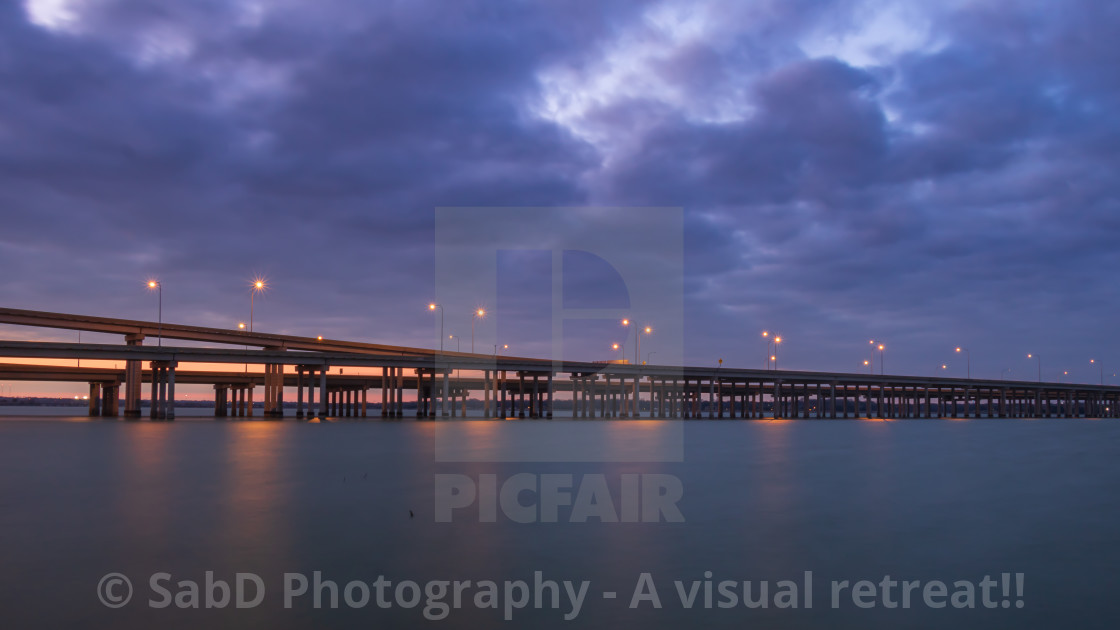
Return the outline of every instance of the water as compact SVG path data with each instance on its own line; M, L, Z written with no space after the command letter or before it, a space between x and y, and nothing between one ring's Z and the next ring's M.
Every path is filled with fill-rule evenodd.
M514 610L508 627L1021 628L1115 628L1120 621L1120 607L1114 595L1120 472L1116 459L1120 422L1095 420L847 421L692 421L685 423L683 463L436 463L434 422L313 423L188 419L173 424L31 417L0 420L0 627L217 628L496 627L504 612L467 606L434 623L423 618L424 606L315 609L307 596L284 609L284 574L318 572L342 585L351 580L496 580L533 580L535 570L554 580L590 580L589 594L574 622L561 619L571 607ZM605 474L615 493L622 473L663 473L681 479L683 523L552 523L478 522L477 512L459 511L453 523L435 523L434 475L494 473L500 479L522 473ZM910 608L856 608L850 597L831 608L831 581L869 579L973 581L1005 572L1024 574L1024 592L1002 608L942 609L920 606L921 590ZM652 421L463 422L463 439L479 449L516 449L522 441L542 439L536 427L558 427L583 440L594 438L622 452L644 441L672 438L674 426ZM812 609L704 609L702 583L693 609L683 609L672 581L703 580L706 570L719 580L796 580L813 571ZM204 581L206 570L231 582L236 571L254 573L265 581L265 600L254 609L149 608L148 576L163 571L178 580ZM97 597L99 579L117 571L133 580L135 597L121 609L106 609ZM652 576L663 607L628 608L641 573Z

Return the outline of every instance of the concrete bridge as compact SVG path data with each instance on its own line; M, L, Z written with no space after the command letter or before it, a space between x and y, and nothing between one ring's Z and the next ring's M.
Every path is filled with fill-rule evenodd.
M252 415L254 391L260 386L265 417L283 417L285 388L296 388L296 418L367 417L370 391L380 390L380 416L403 418L406 391L414 394L416 418L465 416L468 397L481 400L484 417L555 418L558 392L563 394L562 404L576 418L774 418L1061 417L1117 417L1120 413L1120 387L1077 384L885 375L580 362L436 351L428 349L13 309L0 309L0 323L123 335L122 345L0 341L0 357L31 359L75 359L124 361L124 370L12 364L0 365L0 379L89 382L90 415L120 416L119 399L123 388L126 418L140 416L142 384L150 384L151 419L174 419L175 383L203 383L215 386L215 416ZM142 345L151 337L234 346L229 348ZM243 363L244 371L180 370L180 366ZM331 368L373 368L377 375L328 374Z

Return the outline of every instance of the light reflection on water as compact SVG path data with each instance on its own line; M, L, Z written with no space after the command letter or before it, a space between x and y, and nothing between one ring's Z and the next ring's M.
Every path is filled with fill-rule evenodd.
M556 613L524 610L516 627L688 627L941 627L984 628L1114 627L1120 616L1112 591L1120 471L1114 461L1120 423L1077 420L867 421L691 421L684 424L685 458L680 463L437 462L434 450L437 422L306 423L261 421L187 422L45 421L0 421L0 626L13 627L193 628L198 627L413 627L423 622L418 610L283 610L278 600L284 571L321 572L335 581L388 579L531 579L535 569L553 579L592 580L592 592L618 591L617 601L591 597L577 621L564 623ZM656 472L677 475L684 485L684 523L482 523L466 509L454 523L434 523L432 480L435 473L512 475L520 472L607 475L616 491L618 474ZM707 569L718 579L784 580L811 569L819 579L973 579L1010 570L1027 573L1027 607L1023 610L828 610L827 581L819 585L814 610L680 610L671 581L700 579ZM100 607L93 591L101 575L116 570L143 580L157 570L200 581L208 569L230 578L238 570L264 576L269 596L260 608L246 611L154 610L136 602L117 612ZM673 439L666 422L644 421L551 422L570 429L573 440L600 444L604 452L625 454L634 443ZM523 422L474 422L461 424L470 449L513 449L540 436ZM626 608L639 573L649 571L659 582L665 610ZM492 627L501 620L488 611L460 610L441 623L449 627Z

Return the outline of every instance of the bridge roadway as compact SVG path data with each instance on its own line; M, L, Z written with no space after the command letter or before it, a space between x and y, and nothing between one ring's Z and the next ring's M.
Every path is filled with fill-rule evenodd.
M203 382L215 385L215 414L252 413L253 389L262 385L265 416L284 415L283 390L296 387L298 417L329 417L367 414L367 390L381 389L382 417L403 417L405 389L415 392L417 417L448 417L462 413L471 394L481 397L484 415L494 417L554 417L554 392L568 392L573 417L633 417L692 418L739 418L948 417L1031 417L1054 416L1117 417L1120 413L1120 386L910 376L579 362L435 351L418 348L270 334L0 308L0 323L123 334L127 345L0 341L0 358L124 360L125 370L80 371L56 366L16 366L0 371L0 377L13 379L89 381L91 415L118 415L119 387L125 387L125 415L135 417L140 413L140 384L151 383L152 418L174 418L174 382ZM165 338L240 346L235 348L143 346L143 339L161 331ZM262 366L264 371L250 373L176 370L180 364L223 364ZM381 375L368 376L328 374L330 367L379 368Z

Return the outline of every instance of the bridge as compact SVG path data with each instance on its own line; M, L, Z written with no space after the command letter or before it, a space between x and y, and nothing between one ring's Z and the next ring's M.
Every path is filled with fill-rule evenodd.
M124 369L66 367L17 363L0 363L0 380L88 382L90 416L140 417L143 384L150 385L150 419L174 419L175 383L208 384L214 387L214 412L217 417L254 415L254 391L260 386L265 417L283 418L285 389L296 389L296 418L369 417L369 392L380 390L380 417L405 418L405 392L414 393L416 418L465 417L468 399L480 400L485 418L556 418L557 398L573 418L835 418L1110 417L1120 416L1120 386L844 373L583 362L439 351L429 349L110 318L2 308L0 323L121 335L123 344L0 341L0 359L77 359L124 362ZM375 374L332 374L328 370L347 367L375 369ZM196 347L163 345L164 339L235 347ZM245 366L242 371L201 369L224 364ZM154 336L157 346L143 344ZM123 388L124 410L118 407Z

